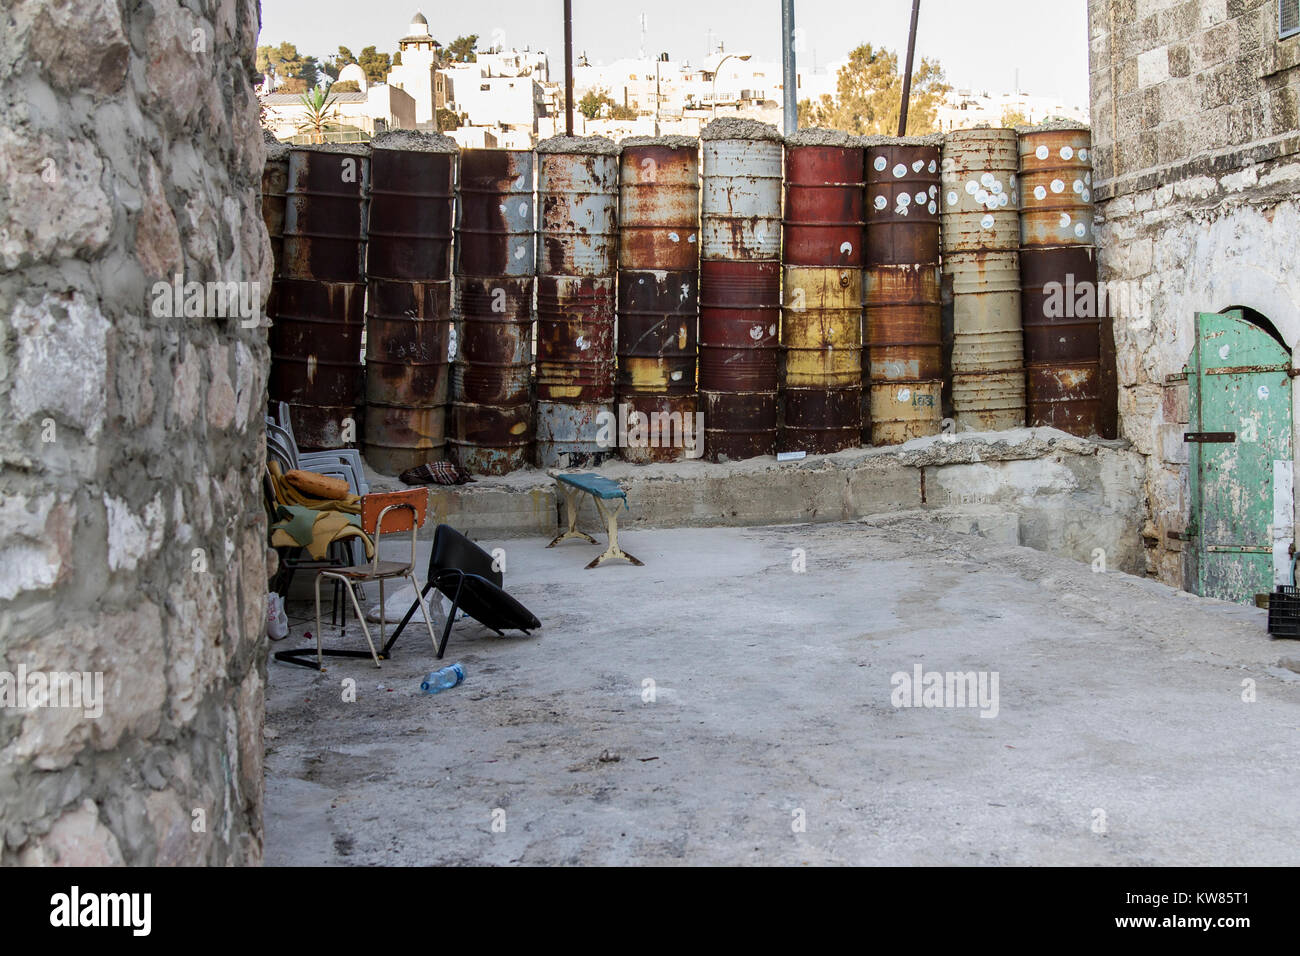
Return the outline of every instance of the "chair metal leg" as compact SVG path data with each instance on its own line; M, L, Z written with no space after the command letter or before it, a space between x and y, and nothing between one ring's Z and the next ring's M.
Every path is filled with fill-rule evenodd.
M386 616L384 578L379 578L380 633L380 647L384 646L386 642L386 636L385 632Z
M346 590L352 601L357 617L362 627L376 667L381 668L379 656L372 639L360 605L358 601L350 581L345 581Z
M318 669L324 671L321 631L320 596L320 588L322 575L318 574L315 579L316 641L317 647Z
M407 577L416 590L418 602L427 625L432 643L435 651L438 649L438 644L432 621L425 601L424 594L420 589L413 573L408 573Z

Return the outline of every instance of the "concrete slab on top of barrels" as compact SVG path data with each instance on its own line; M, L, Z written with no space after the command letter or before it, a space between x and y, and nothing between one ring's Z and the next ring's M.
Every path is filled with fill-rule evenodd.
M541 140L534 149L538 154L579 154L602 155L618 155L621 150L619 145L612 140L599 136L573 137L560 135Z
M379 134L370 141L371 149L388 149L427 152L456 153L460 150L455 140L441 134L426 133L413 130L391 130Z
M701 130L700 139L705 141L726 140L756 140L782 143L784 138L778 127L757 120L729 117L725 117L711 121Z

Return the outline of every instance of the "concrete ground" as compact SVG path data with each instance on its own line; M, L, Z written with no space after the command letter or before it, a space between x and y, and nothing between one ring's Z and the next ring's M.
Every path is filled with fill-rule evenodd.
M1268 638L1263 611L1198 598L1143 580L904 518L797 527L630 531L621 543L646 564L582 570L596 548L575 541L547 551L544 538L479 543L506 548L506 586L544 622L536 635L499 637L469 621L457 624L444 662L463 661L466 683L432 698L419 692L420 677L435 666L426 633L410 628L381 670L359 660L333 660L325 673L270 662L267 711L266 863L271 864L1300 864L1300 769L1295 742L1300 722L1300 644ZM997 673L997 709L894 707L894 674L911 674L922 671ZM343 702L343 681L356 681L356 703ZM299 623L282 646L304 644ZM364 647L354 623L348 642Z

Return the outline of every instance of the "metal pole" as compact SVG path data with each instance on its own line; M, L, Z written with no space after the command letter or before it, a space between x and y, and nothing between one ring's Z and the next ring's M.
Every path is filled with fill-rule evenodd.
M906 135L913 67L915 44L918 23L920 0L913 0L906 63L903 79L903 86L898 135L901 137Z
M563 6L564 12L564 43L565 77L566 131L566 135L573 136L573 74L572 51L572 0L564 0Z
M798 82L795 58L795 39L794 0L782 0L782 20L783 42L782 67L783 71L783 118L784 134L788 136L797 131L797 88Z
M715 67L714 74L714 78L712 84L712 119L716 119L716 93L717 81L721 66L727 59L731 58L732 54L727 54L721 58Z

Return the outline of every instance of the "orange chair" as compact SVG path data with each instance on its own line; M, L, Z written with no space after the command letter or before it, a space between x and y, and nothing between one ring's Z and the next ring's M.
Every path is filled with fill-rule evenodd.
M380 667L380 659L352 584L377 581L379 585L381 646L385 644L384 588L386 579L406 578L417 594L435 653L439 646L427 605L414 573L417 531L425 521L428 502L428 488L419 488L400 492L369 494L362 497L360 517L362 529L374 539L374 559L368 564L318 570L316 579L317 665L323 671L323 655L365 658L365 651L325 650L321 645L320 587L323 578L332 578L344 583L364 632L376 667ZM410 530L411 553L409 562L380 560L381 534L402 532ZM307 663L296 659L293 663Z

